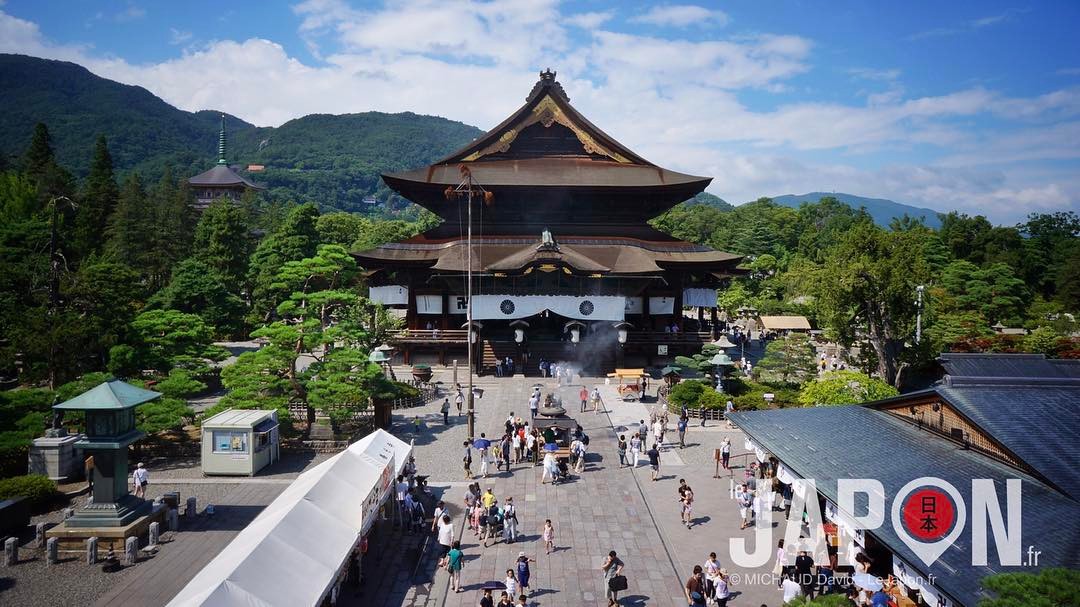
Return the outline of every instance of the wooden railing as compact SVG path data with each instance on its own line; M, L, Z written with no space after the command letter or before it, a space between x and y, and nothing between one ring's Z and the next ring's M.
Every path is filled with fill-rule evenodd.
M712 341L711 333L707 332L684 332L672 333L660 331L629 331L627 338L628 343L655 343L659 344L668 343L704 343Z
M390 338L393 341L405 343L450 344L464 344L467 340L467 331L462 329L452 329L448 330L434 329L402 329L391 333Z

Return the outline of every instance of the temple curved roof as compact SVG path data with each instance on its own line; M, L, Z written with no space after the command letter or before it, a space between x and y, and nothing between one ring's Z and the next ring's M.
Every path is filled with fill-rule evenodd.
M240 186L257 190L262 190L266 188L253 182L240 175L227 165L218 164L206 171L189 179L189 184L198 187L238 187Z

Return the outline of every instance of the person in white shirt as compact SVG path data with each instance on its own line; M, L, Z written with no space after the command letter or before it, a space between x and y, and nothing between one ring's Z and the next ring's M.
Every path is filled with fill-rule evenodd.
M454 541L454 535L453 526L449 515L443 514L437 521L438 537L438 541L440 548L439 567L445 566L445 559Z
M409 512L406 508L405 501L409 491L409 485L405 480L404 475L399 475L395 487L395 495L398 506L398 516L399 524L404 525L407 519Z
M662 447L663 441L664 427L662 422L659 418L654 422L653 427L654 443L657 445L658 449Z
M802 590L799 584L789 577L785 577L781 585L781 588L783 592L783 598L782 602L785 604L802 595Z
M140 462L132 475L134 488L134 493L136 497L145 499L146 488L148 484L149 474L143 463Z
M517 527L516 507L514 506L512 497L507 497L505 505L503 509L504 531L504 535L507 543L515 543L518 534Z

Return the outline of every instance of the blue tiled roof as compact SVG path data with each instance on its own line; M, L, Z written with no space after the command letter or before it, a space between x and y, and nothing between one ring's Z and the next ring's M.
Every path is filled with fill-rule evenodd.
M908 481L925 476L938 477L954 485L970 505L971 479L993 478L1003 500L1005 479L1018 478L1022 480L1022 546L1033 546L1042 552L1039 566L1080 567L1080 504L1031 476L984 455L964 449L950 440L917 428L894 414L866 407L848 406L739 412L730 415L730 419L752 439L803 478L813 478L819 491L833 501L837 501L837 478L875 478L883 483L887 497L895 495ZM960 537L928 568L898 537L889 523L870 533L908 563L921 570L924 580L927 574L936 575L935 586L962 604L974 606L982 596L981 579L988 575L1010 571L1031 571L1025 567L1003 567L998 564L991 533L988 568L971 566L971 517ZM1014 417L1018 425L1029 427L1022 417ZM1046 458L1058 456L1047 452Z

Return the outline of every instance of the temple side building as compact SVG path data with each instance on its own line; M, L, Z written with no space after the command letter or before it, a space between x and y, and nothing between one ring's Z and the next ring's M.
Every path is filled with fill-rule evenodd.
M189 183L195 195L196 201L194 207L197 211L201 212L217 199L225 198L235 201L239 201L247 191L264 191L264 186L255 183L240 175L235 168L228 165L226 158L226 140L225 117L222 113L219 137L219 156L216 165L212 168L189 179Z
M407 330L397 337L407 362L424 352L457 356L469 344L476 348L478 371L491 371L496 359L513 358L517 371L535 372L540 359L574 361L595 373L630 364L658 364L676 354L698 351L717 331L716 292L735 274L742 257L676 239L649 226L648 220L703 191L712 179L680 173L649 162L598 128L575 109L553 72L547 69L530 92L524 105L491 131L433 165L382 176L389 187L444 219L438 227L406 240L355 253L358 263L368 271L372 300L403 309ZM473 182L473 329L465 331L468 196L457 195L467 174ZM696 308L697 318L683 316L684 305Z

